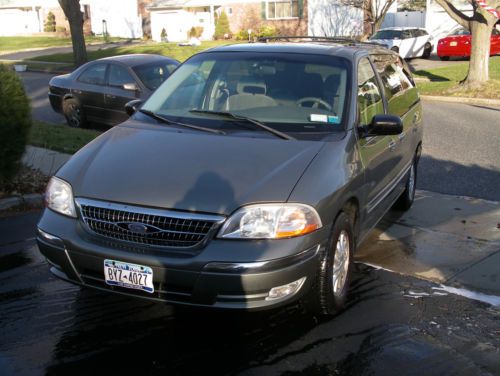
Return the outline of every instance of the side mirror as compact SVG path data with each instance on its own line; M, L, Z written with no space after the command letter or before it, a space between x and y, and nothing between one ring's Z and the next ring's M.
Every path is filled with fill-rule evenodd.
M402 133L403 129L403 124L402 120L399 116L389 115L375 115L372 120L372 124L365 128L365 136L380 135L396 135Z
M137 100L133 100L125 104L125 111L128 116L131 116L140 108L142 104L142 100L141 100L135 99Z
M138 91L139 89L136 83L127 83L122 85L124 90L134 91Z

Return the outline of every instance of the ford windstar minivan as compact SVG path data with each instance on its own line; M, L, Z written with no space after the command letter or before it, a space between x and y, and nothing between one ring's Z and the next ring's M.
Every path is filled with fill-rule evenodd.
M392 206L407 210L413 202L422 142L422 110L418 92L407 65L397 54L379 45L342 39L301 37L268 39L261 42L220 47L197 54L181 65L144 104L134 101L126 106L132 118L113 128L82 148L51 178L46 191L46 208L38 225L37 242L55 276L83 286L163 302L204 307L249 310L268 309L299 301L316 313L331 314L342 308L346 299L355 249Z

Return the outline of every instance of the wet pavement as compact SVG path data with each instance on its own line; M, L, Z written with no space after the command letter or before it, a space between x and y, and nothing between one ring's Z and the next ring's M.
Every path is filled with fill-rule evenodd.
M83 289L52 277L45 262L37 249L33 234L39 211L0 219L0 370L2 375L87 375L92 373L157 375L163 374L326 375L500 375L500 308L445 292L436 283L356 264L349 303L346 310L332 319L318 320L296 305L275 311L249 314L186 309Z

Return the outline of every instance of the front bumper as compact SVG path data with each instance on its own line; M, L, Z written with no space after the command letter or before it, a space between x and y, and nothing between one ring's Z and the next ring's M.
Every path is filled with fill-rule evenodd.
M329 232L325 227L304 237L271 241L241 241L212 239L198 255L187 255L134 247L116 242L106 241L87 233L79 221L62 216L46 209L40 221L37 239L40 251L51 265L51 272L58 277L73 283L107 291L163 302L206 307L252 310L273 308L287 304L302 297L312 286L318 266L318 256L326 245ZM152 267L155 292L151 294L146 292L107 285L104 280L104 259L110 259ZM270 289L298 280L303 277L307 278L297 293L275 300L267 300Z
M56 112L61 113L63 112L62 105L62 96L58 94L56 94L49 92L48 95L49 101L53 110Z

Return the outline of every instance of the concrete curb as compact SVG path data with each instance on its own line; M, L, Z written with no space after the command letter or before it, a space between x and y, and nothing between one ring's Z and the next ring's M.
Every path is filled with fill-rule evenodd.
M19 206L23 205L32 206L39 206L43 205L44 198L43 194L28 194L24 195L18 196L3 198L5 199L0 199L0 211L7 210Z
M500 100L495 99L479 98L456 97L434 96L425 95L421 95L421 100L432 101L436 101L452 103L469 104L475 105L492 106L500 106Z

